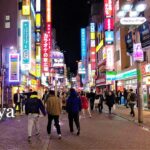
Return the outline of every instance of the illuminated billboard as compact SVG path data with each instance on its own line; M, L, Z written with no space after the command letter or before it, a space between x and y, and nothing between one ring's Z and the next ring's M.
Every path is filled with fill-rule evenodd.
M48 36L45 32L42 37L42 54L41 55L42 61L41 66L42 64L42 73L44 73L47 77L49 74L49 59L50 55L49 57L48 43Z
M22 3L22 15L27 16L31 15L30 14L30 0L23 0Z
M19 82L19 75L20 77L19 70L19 54L17 53L15 54L9 54L9 82Z
M104 0L104 13L105 17L112 17L113 15L113 0Z
M112 44L114 41L114 32L112 31L105 31L105 43L108 44Z
M31 21L29 20L21 20L21 65L23 70L28 70L30 69L31 49Z
M114 68L114 49L113 45L109 45L105 46L107 58L106 56L106 69L109 70L113 70Z
M87 46L86 39L86 30L87 29L83 28L81 30L81 56L83 60L86 56L86 51L87 47L85 46Z
M51 22L51 0L46 0L46 22Z
M106 18L104 21L104 29L107 30L113 30L114 28L114 18Z

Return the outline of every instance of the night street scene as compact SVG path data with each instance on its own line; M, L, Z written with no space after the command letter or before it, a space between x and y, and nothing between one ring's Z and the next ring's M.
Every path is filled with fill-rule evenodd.
M150 0L0 0L0 104L0 150L150 150Z

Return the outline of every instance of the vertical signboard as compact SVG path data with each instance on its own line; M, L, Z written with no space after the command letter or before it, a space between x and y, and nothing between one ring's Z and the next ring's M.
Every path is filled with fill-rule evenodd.
M42 73L47 76L49 75L49 58L48 43L48 37L47 33L44 33L42 37L42 55L41 53L42 61Z
M106 56L107 54L106 59L106 69L109 70L113 70L114 68L114 49L113 45L109 45L105 47L106 49Z
M96 50L95 37L92 35L95 35L95 23L90 23L90 36L91 34L90 39L91 39L90 42L90 53L91 67L92 70L95 71L96 63Z
M81 28L81 56L82 60L85 59L86 55L86 45L87 47L86 42L86 29L85 28Z
M113 15L113 5L112 0L104 0L104 15L107 17L112 17Z
M29 20L21 20L21 65L23 70L28 70L30 69L30 65L31 51L31 21Z
M22 15L27 16L31 15L30 14L30 0L23 0L22 3Z
M15 54L9 54L9 82L19 82L19 54L17 53Z

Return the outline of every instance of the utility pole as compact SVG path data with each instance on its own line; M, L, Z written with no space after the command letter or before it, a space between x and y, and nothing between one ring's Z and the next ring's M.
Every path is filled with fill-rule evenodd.
M143 110L142 101L143 97L142 96L142 85L141 87L142 83L142 77L140 67L141 69L141 62L137 61L136 63L137 73L137 97L138 111L138 121L139 123L143 123L143 111L142 108Z

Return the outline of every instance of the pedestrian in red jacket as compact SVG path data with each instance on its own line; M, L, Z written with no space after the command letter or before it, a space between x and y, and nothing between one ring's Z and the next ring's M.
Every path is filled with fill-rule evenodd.
M85 113L88 113L90 118L91 118L91 112L90 111L88 98L86 97L85 92L82 91L81 94L80 98L81 100L82 106L82 110L84 118L85 118Z

